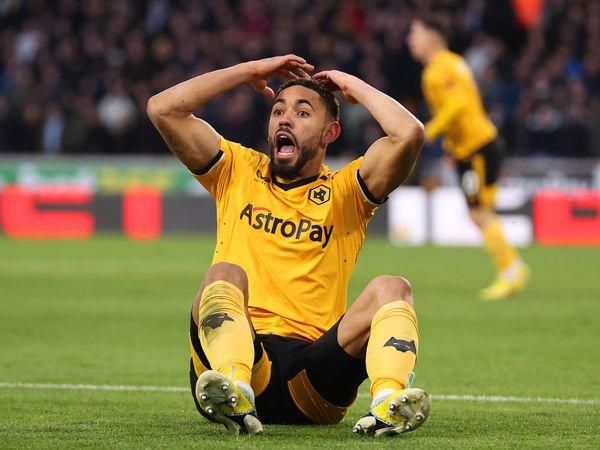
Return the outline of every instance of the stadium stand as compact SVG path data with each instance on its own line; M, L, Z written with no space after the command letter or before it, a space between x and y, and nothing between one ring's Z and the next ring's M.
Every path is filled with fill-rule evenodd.
M88 1L62 0L55 2L10 0L0 4L0 152L62 154L166 153L166 148L145 117L145 106L149 96L187 77L240 61L292 51L304 56L320 69L335 67L355 74L399 99L422 116L426 115L419 92L420 67L410 58L404 40L411 18L422 12L444 9L454 31L453 48L463 53L476 74L484 94L486 105L514 156L536 155L589 157L600 154L600 119L600 2L577 0L547 0L541 17L525 20L512 10L517 0L487 2L480 0L411 1L309 0L280 1L236 0L214 2L150 0ZM205 113L221 132L260 149L264 139L264 124L251 121L269 106L249 89L240 89L211 104ZM331 149L331 154L362 153L365 144L381 131L360 108L347 105L344 112L345 139Z

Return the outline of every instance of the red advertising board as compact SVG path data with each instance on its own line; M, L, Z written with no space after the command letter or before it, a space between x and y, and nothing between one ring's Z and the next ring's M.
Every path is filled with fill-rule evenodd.
M600 245L600 191L584 190L571 193L555 190L545 190L536 194L533 203L534 229L535 238L539 243L547 245Z
M0 228L9 237L20 239L87 239L95 233L96 216L89 210L96 195L90 189L83 187L40 186L33 188L20 187L12 185L4 188L0 193ZM154 188L131 188L124 193L122 199L122 229L130 239L154 239L160 236L162 229L162 201L160 192Z
M38 188L32 190L13 185L7 187L3 190L0 202L0 215L4 231L7 235L14 238L41 239L62 238L85 239L90 237L94 232L94 218L89 212L81 211L65 210L64 207L83 206L89 204L93 197L93 193L87 188L66 188L54 187ZM41 206L50 207L60 205L64 209L40 209Z

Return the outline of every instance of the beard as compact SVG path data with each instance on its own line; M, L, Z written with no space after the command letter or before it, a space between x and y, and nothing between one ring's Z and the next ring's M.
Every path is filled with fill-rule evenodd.
M272 176L277 176L284 179L290 180L296 178L299 173L308 161L312 160L318 152L320 140L320 134L316 134L301 145L296 146L296 151L298 155L295 162L286 162L276 161L275 155L277 148L271 139L269 139L270 151L270 167Z

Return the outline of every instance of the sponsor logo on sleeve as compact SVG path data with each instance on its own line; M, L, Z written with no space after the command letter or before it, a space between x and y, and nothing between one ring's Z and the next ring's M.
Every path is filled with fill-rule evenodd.
M260 180L265 184L267 184L271 182L271 180L270 178L263 175L261 170L259 169L257 169L256 173L256 177Z

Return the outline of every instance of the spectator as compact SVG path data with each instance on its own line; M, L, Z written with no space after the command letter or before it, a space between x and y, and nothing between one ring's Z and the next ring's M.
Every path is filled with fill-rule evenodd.
M237 0L210 2L199 0L104 0L41 2L14 0L0 8L0 152L88 153L93 152L166 152L164 146L146 120L145 107L148 96L193 75L244 60L291 52L304 55L320 69L335 67L358 75L421 112L420 68L410 57L403 42L413 15L443 8L455 33L453 49L463 52L475 73L488 108L513 154L543 154L559 156L599 155L600 130L591 124L599 124L600 98L600 2L581 0L546 0L541 20L529 30L520 29L507 0L433 0L411 1L325 0L321 1ZM248 108L268 108L266 100L248 90L232 96L224 96L209 106L222 132L231 132L246 144L266 150L264 124L248 122ZM363 151L362 139L375 133L376 126L358 110L349 109L347 118L355 130L330 149L330 154L349 154Z
M64 121L62 113L57 104L51 104L47 106L45 120L43 124L42 137L42 152L46 154L57 154L61 151L62 143L62 137L64 126Z

